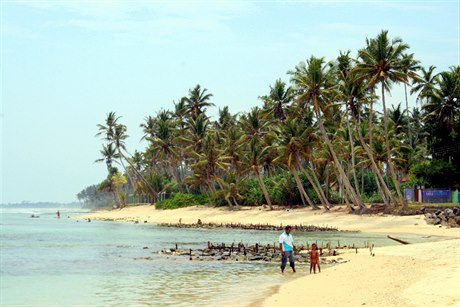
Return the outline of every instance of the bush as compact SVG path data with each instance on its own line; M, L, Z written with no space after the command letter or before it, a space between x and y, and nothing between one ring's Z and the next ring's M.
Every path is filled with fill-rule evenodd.
M261 189L257 180L258 179L252 178L249 178L242 180L240 184L239 185L240 189L239 190L240 195L244 197L244 198L241 203L241 205L252 206L256 206L265 203L265 201L263 193Z
M363 202L366 203L370 204L375 203L382 203L384 202L379 192L377 191L370 195L364 194L362 197Z
M187 193L179 193L174 194L172 198L160 201L156 203L156 209L173 209L186 207L193 206L203 205L209 202L208 196L202 194L198 195L191 194Z

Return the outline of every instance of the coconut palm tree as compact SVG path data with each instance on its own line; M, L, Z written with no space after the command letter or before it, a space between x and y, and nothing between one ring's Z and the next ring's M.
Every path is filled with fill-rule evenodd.
M408 101L407 88L407 83L408 85L410 80L412 84L421 78L419 76L417 73L418 70L420 70L420 61L414 59L414 54L403 54L402 56L401 63L402 67L401 68L406 77L406 82L404 82L405 99L406 105L406 115L410 114L409 113ZM407 128L409 143L411 143L411 132L409 123L407 123Z
M452 66L449 71L442 72L439 74L438 85L429 96L430 100L423 108L428 112L427 116L431 116L437 118L441 132L450 133L455 126L455 117L460 110L460 66Z
M385 92L390 90L392 83L400 82L405 83L407 78L403 71L401 61L404 53L410 46L402 42L402 39L396 38L390 41L388 37L388 31L384 30L378 34L376 38L366 40L367 45L366 48L359 50L358 54L360 61L355 69L359 79L366 79L368 86L373 89L379 84L381 88L381 95L383 111L384 130L388 164L398 197L399 204L402 205L405 203L400 190L399 184L392 161L390 147L388 137L388 114L385 99Z
M189 90L189 96L183 98L186 104L187 113L188 112L194 120L200 115L206 112L206 108L215 105L208 100L214 95L207 92L207 88L201 89L201 85L197 84L194 88Z
M361 197L356 192L345 173L331 142L324 126L323 117L329 112L328 108L336 98L337 94L337 86L336 75L334 69L331 65L325 63L323 58L317 58L313 56L305 63L303 62L296 66L295 72L291 72L293 82L298 92L297 97L297 102L302 105L311 104L313 108L322 136L335 161L335 165L343 183L354 204L360 207L364 207Z
M307 138L305 134L306 130L299 121L289 119L280 126L280 131L276 132L273 129L272 134L276 134L279 156L274 160L277 162L286 166L293 175L300 193L309 205L314 209L319 209L311 200L304 188L302 183L298 174L298 169L300 169L300 163L299 159L304 152L304 144L303 140ZM318 192L318 197L321 197Z
M249 147L245 144L241 145L249 148L243 151L242 160L242 164L244 167L244 171L249 173L253 173L258 181L263 193L268 206L272 211L273 207L269 195L261 174L261 170L264 158L267 154L268 149L267 147L263 148L260 145L256 137L252 137L249 143Z
M105 161L109 173L111 173L113 168L113 163L118 163L119 155L117 151L114 147L112 143L108 143L110 144L104 145L103 146L102 150L100 150L100 152L103 157L94 161L97 162L103 162Z
M429 98L433 96L435 91L436 85L439 81L438 78L438 74L435 74L434 71L436 67L432 65L427 69L421 67L421 76L417 80L413 80L413 86L410 91L411 94L418 93L417 100L422 102L424 98L427 103Z
M288 104L292 102L294 92L291 87L286 87L286 83L279 78L272 87L270 84L270 90L269 95L259 97L264 103L266 108L268 108L268 112L272 115L272 117L281 121L284 122L286 119L285 109Z
M96 135L96 136L100 136L102 135L104 139L110 142L114 139L113 138L115 131L115 127L117 126L118 122L118 120L122 117L117 117L115 112L112 112L108 113L105 121L105 125L103 124L97 124L98 129L99 131Z

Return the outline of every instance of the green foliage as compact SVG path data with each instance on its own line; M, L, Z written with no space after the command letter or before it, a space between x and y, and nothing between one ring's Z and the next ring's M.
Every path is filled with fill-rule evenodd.
M252 178L247 178L242 181L240 185L240 189L239 192L244 198L241 203L242 205L251 206L256 206L264 203L265 202L263 193L261 189L257 180L258 179Z
M366 194L362 196L363 202L368 204L377 203L383 203L383 200L380 194L381 193L375 192L368 196Z
M156 205L156 209L173 209L186 207L193 206L203 205L209 202L209 198L203 194L199 195L196 195L188 193L179 193L174 194L172 198L160 201Z
M228 205L227 201L225 199L225 192L221 190L219 190L217 191L211 195L212 196L206 199L211 200L212 205L219 207L226 206ZM202 193L201 195L203 195Z
M411 170L410 185L419 184L423 184L429 187L436 188L449 187L458 182L460 177L459 170L456 170L453 164L450 163L443 160L436 160L427 161L414 165Z

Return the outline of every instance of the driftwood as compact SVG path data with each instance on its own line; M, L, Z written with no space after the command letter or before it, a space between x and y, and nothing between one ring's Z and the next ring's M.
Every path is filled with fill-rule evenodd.
M389 235L387 235L387 239L388 238L395 241L405 245L407 244L411 244L411 243L400 239Z

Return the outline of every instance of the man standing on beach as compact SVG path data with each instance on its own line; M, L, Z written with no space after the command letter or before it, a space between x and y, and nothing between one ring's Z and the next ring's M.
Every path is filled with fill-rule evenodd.
M280 250L282 251L281 266L281 272L283 273L287 263L287 259L289 259L290 265L294 273L296 272L295 267L293 252L294 247L293 242L293 238L291 234L292 228L293 227L289 226L289 225L285 227L285 231L281 234L279 238Z

